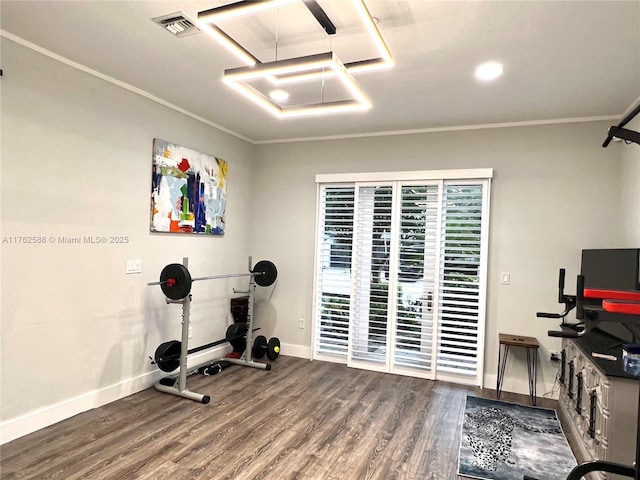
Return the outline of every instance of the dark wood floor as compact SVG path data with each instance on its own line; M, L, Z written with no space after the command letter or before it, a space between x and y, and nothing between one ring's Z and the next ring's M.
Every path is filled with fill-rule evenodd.
M211 396L211 404L205 405L158 392L152 388L97 409L86 412L0 447L1 479L145 479L149 480L288 479L331 480L456 479L460 429L467 394L492 397L494 391L347 368L343 365L280 356L270 371L234 366L213 377L195 376L189 378L188 389ZM506 393L502 399L527 404L528 397ZM555 408L555 401L539 400L539 406Z

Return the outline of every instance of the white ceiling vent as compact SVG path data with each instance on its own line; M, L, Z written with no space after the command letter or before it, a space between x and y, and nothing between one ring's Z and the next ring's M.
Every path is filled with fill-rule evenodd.
M156 23L163 27L167 31L178 37L184 37L200 33L200 31L193 20L189 19L183 12L177 12L175 13L161 16L151 19Z

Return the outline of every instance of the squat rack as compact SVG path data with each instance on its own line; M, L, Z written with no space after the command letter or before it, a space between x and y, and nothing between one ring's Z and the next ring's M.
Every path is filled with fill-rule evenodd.
M232 274L218 275L193 279L189 278L189 293L183 298L177 299L166 296L165 300L167 304L182 304L181 348L179 362L179 372L177 377L178 381L176 386L175 377L165 377L154 384L156 390L206 404L210 402L210 396L194 392L187 389L187 362L189 351L188 344L189 336L190 308L192 296L190 292L190 281L250 276L249 289L245 292L233 291L237 293L245 293L249 295L248 303L246 348L240 358L233 358L227 357L215 361L223 360L235 364L265 370L270 370L272 365L253 361L251 349L253 328L253 308L256 285L256 276L266 274L260 271L252 271L252 257L248 258L249 272L241 274ZM163 287L167 284L166 279L159 282L151 282L147 285L159 285ZM188 257L183 257L182 265L188 273ZM185 281L185 278L178 281ZM167 288L163 288L164 293Z

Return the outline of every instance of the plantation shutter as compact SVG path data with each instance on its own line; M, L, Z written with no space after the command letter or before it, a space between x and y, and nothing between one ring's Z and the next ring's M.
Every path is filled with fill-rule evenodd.
M478 364L481 327L480 322L484 312L484 296L481 306L481 289L485 285L481 280L481 269L483 222L483 184L463 184L447 183L444 188L442 204L442 218L440 264L439 326L438 343L438 371L476 376Z
M396 299L396 319L393 368L396 372L406 368L428 370L432 369L435 333L433 318L436 281L436 251L438 208L438 185L406 185L401 187L400 216L398 235L398 251Z
M353 363L358 361L386 365L387 351L387 327L389 312L389 261L391 233L393 191L391 186L375 185L362 185L358 187L356 202L355 241L353 269L353 279L352 320L350 334L351 339L349 360Z
M321 354L346 356L347 352L351 298L351 275L354 209L354 185L350 186L322 186L320 192L318 254L320 266L317 273L316 310L319 314L316 327L316 351Z

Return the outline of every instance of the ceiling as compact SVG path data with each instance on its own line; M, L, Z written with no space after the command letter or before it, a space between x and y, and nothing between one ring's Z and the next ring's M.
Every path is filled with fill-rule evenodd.
M323 117L279 119L254 105L221 82L224 70L244 66L237 58L204 33L176 38L150 19L179 11L196 20L198 12L233 2L229 0L189 1L0 1L2 41L9 39L41 48L141 90L254 143L313 138L368 135L390 132L424 131L486 125L613 116L618 118L640 98L640 1L482 1L364 0L395 61L395 67L385 71L361 73L352 75L374 105L368 112L339 114ZM342 8L346 0L318 0L337 27L337 34L329 39L305 8L283 7L277 12L242 18L225 26L225 30L263 62L332 50L345 62L376 56L354 15ZM504 75L492 83L479 83L472 74L477 65L487 60L497 60L505 66ZM275 36L275 22L278 26L277 53Z

